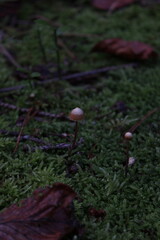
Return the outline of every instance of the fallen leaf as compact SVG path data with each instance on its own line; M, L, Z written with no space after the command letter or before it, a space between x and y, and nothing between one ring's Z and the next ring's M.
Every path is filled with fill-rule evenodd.
M78 223L74 216L74 211L72 202L76 195L74 191L68 186L61 183L57 183L53 185L54 186L35 190L32 196L22 201L20 205L18 206L15 204L6 209L0 213L0 239L3 240L59 240L64 238L71 234L75 234L79 227Z
M112 11L125 6L133 3L137 1L135 0L93 0L92 3L93 6L99 9L105 10L109 10Z
M107 39L99 42L93 47L92 51L99 51L112 54L118 56L131 60L146 60L152 58L156 58L158 55L154 49L149 45L142 42L136 41L126 41L122 39L116 38L112 38L114 39Z

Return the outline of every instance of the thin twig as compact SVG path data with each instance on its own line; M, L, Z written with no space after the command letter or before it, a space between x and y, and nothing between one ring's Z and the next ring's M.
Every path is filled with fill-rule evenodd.
M12 65L17 68L21 68L21 67L9 52L3 45L3 44L0 43L0 51Z
M73 52L65 45L67 44L63 44L65 43L59 38L58 39L58 45L63 48L66 53L71 59L76 60L77 60L77 58Z
M116 70L123 68L131 67L135 67L138 65L135 63L132 63L128 64L121 65L115 66L113 66L97 69L89 71L78 73L73 74L69 75L62 75L62 80L75 80L79 81L83 80L84 77L87 77L105 73L109 71ZM18 85L20 86L16 86L5 88L0 89L0 92L3 92L8 91L6 92L12 91L16 91L23 88L28 87L25 85ZM55 77L55 78L37 82L34 83L35 87L37 85L43 85L51 83L57 81L59 81L59 77Z
M108 72L108 71L117 70L123 68L131 67L135 67L138 65L135 63L129 63L131 64L126 64L115 66L106 67L98 69L93 70L80 73L77 73L65 76L62 76L62 80L67 80L78 79L78 80L84 77L95 75L96 75ZM60 81L59 80L58 76L57 78L50 79L39 82L36 82L36 84L41 85L51 83L56 81Z
M160 110L160 107L158 107L150 111L145 115L138 121L137 122L137 123L132 126L128 131L133 133L146 119L156 112Z
M36 143L46 145L52 145L51 143L47 142L42 139L35 137L31 135L23 134L22 132L20 140L23 141L23 140L26 141L26 140L35 142ZM18 137L19 133L19 132L10 131L2 129L0 129L0 135L4 135L6 137ZM60 134L54 134L55 137L56 136L62 138L67 138L68 136L68 134L64 133ZM51 137L53 135L53 134L52 133ZM48 134L47 135L48 137Z
M59 119L65 119L65 117L64 113L56 114L54 114L42 111L37 111L36 114L36 116L46 117L50 118ZM3 103L5 102L0 101L0 107L6 108L12 110L17 110L23 113L26 113L30 110L27 108L18 108L17 106L7 103Z
M39 144L48 144L48 143L41 139L36 137L30 136L32 135L27 135L21 134L20 140L23 141L23 140L27 140L35 142ZM0 129L0 134L1 134L7 137L9 136L12 137L18 137L19 133L17 132L11 132L6 130Z
M37 147L32 147L28 145L25 145L24 147L24 151L29 151L33 152L37 150L41 150L45 151L50 150L67 149L71 147L71 143L59 143L55 145L53 145L51 144L39 146ZM83 143L83 139L82 138L76 143L75 147L77 147L79 145Z
M17 85L19 86L15 86L6 88L2 88L0 89L0 93L8 92L21 90L21 89L25 88L25 85Z
M24 135L22 136L21 136L20 140L23 141L23 140L27 140L32 141L39 144L47 144L44 140L28 135Z
M18 110L20 109L16 106L12 104L2 102L1 100L0 102L0 107L6 108L12 110Z
M36 115L37 111L37 109L36 111L33 107L29 109L25 119L24 120L22 126L18 135L16 145L14 150L14 154L17 150L21 139L21 136L23 132L24 128L28 123L31 119L32 118Z

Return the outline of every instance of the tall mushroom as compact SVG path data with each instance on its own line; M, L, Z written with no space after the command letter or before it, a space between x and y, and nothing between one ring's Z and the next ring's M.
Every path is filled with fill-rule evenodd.
M73 121L75 121L75 125L74 136L73 141L70 148L68 153L68 157L70 157L73 149L74 149L76 143L78 132L78 121L82 120L83 118L84 120L84 113L82 109L78 107L74 108L69 114L69 119Z

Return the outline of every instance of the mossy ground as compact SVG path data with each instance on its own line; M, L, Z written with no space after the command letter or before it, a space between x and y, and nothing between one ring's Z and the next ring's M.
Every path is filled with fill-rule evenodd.
M159 194L160 178L160 124L159 111L143 123L135 133L131 144L130 155L136 158L136 164L129 169L129 174L125 178L123 163L125 159L121 134L133 125L135 121L154 108L159 107L160 97L160 76L159 59L155 62L150 61L142 64L137 68L128 68L109 72L106 76L98 77L96 81L81 85L72 85L66 81L54 83L48 85L31 88L28 79L18 82L13 73L15 69L7 64L5 59L0 55L0 88L26 83L28 87L18 92L8 93L1 93L1 98L4 102L13 103L20 107L31 107L36 102L40 102L40 110L56 113L63 112L67 115L70 110L78 106L85 111L85 120L80 123L79 135L85 142L76 149L72 159L78 165L78 172L70 177L66 176L66 166L65 162L66 150L61 150L46 152L40 151L25 153L22 148L24 143L20 143L17 153L13 155L15 144L14 138L1 136L0 141L0 210L28 196L37 188L59 182L67 183L78 193L83 202L75 202L78 218L86 226L86 232L82 239L109 240L160 240L160 198ZM67 56L63 48L60 50L62 70L84 71L106 66L124 64L128 61L98 53L89 53L91 49L97 41L107 38L120 37L129 40L139 40L152 45L159 53L160 47L159 33L160 29L160 6L142 7L136 4L113 13L109 13L92 9L88 1L47 1L36 1L34 4L28 1L23 1L19 14L19 18L25 21L34 15L42 15L51 19L54 23L59 24L59 34L67 33L90 34L96 34L100 37L63 37L63 41L74 53L79 58L78 62L74 61ZM53 27L41 20L36 20L27 27L15 27L6 25L6 17L0 24L5 34L3 44L15 53L17 61L23 66L32 66L44 64L42 53L36 31L40 29L43 44L48 62L56 63L56 56ZM24 133L32 135L33 132L38 131L40 137L53 144L66 141L53 135L63 133L73 133L73 122L56 120L37 121L32 119L24 129ZM10 131L18 131L21 129L16 124L18 117L18 111L11 111L1 108L0 128ZM110 112L111 106L118 101L122 101L128 106L127 119L122 113L117 114L113 113L96 121L96 117ZM87 216L87 209L92 206L97 209L104 209L108 215L101 221ZM28 98L33 91L35 95L35 100ZM93 155L92 159L87 156L91 151Z

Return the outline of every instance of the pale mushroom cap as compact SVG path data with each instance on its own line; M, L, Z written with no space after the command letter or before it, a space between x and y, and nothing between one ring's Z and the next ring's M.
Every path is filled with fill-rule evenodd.
M130 132L126 132L124 136L125 139L127 140L131 140L133 138L133 134Z
M135 158L133 157L129 157L128 164L128 166L130 166L134 164L135 162Z
M81 120L84 118L84 113L82 109L78 107L74 108L70 113L69 116L70 120L76 121Z

